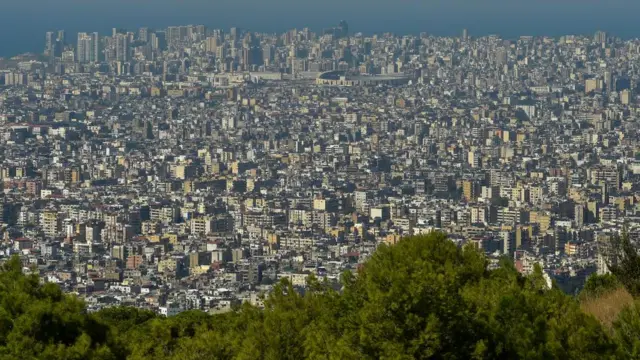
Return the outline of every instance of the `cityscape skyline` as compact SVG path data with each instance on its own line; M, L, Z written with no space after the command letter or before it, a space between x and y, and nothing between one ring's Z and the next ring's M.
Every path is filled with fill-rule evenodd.
M640 131L640 39L625 40L600 21L589 21L593 8L575 6L571 19L580 19L580 25L555 37L549 29L569 27L561 13L493 0L488 8L475 4L453 22L450 18L414 23L418 32L397 32L404 22L386 23L413 8L417 19L426 5L416 2L384 14L378 1L353 21L353 3L326 16L315 2L304 17L271 15L278 10L265 3L244 14L259 15L263 22L216 23L209 12L187 22L179 16L194 11L196 2L186 2L173 17L151 19L163 6L140 18L116 1L107 12L81 4L66 16L87 24L79 30L51 15L44 31L34 36L37 52L0 63L0 299L27 299L5 294L17 284L29 294L21 275L59 300L65 292L76 305L68 310L95 319L130 319L136 313L146 314L135 333L148 333L149 346L123 345L116 339L113 349L100 347L99 359L191 359L174 353L161 358L147 349L168 349L154 342L158 334L146 326L174 332L151 317L170 325L204 319L246 323L245 310L261 326L262 314L279 313L266 298L317 303L316 294L323 296L326 309L343 302L344 319L358 317L369 327L370 305L350 300L376 295L352 296L352 289L370 289L356 282L380 276L380 291L406 302L414 319L406 334L429 328L433 315L412 312L415 304L432 304L431 297L405 291L388 292L390 278L422 294L437 290L437 300L465 297L495 280L487 290L504 286L503 275L532 295L551 294L562 310L572 303L577 316L589 316L580 304L599 282L619 281L630 298L640 296L637 270L640 264ZM517 315L505 329L515 334L514 351L521 346L521 329L541 326L540 317L526 315L535 325L520 326L522 317L503 301L515 298L508 288L500 297L474 296L499 311ZM518 358L502 351L486 356L484 341L496 331L492 325L481 333L472 325L473 342L455 358ZM0 355L6 355L5 339L26 345L23 328L42 342L19 311L10 334L0 326ZM228 348L243 359L247 342L235 342L254 326L249 324L224 337L232 345L201 343L215 352ZM307 339L300 338L295 355L284 356L279 345L265 357L305 359ZM526 36L515 13L528 22L539 21L546 36ZM298 328L315 338L318 306L295 306L316 313ZM55 338L33 353L44 354L55 347L55 358L63 358L65 339ZM385 346L372 350L356 349L373 360L404 351ZM496 311L480 316L473 311L479 303L472 299L462 309L484 326ZM504 18L485 29L507 28L519 35L477 30L502 14ZM0 323L6 323L14 303L0 300ZM37 324L45 307L35 304L27 316ZM355 336L339 334L339 343L323 345L328 349L340 347ZM44 320L44 333L53 334L62 326ZM431 18L455 5L434 5ZM32 35L11 29L15 42ZM448 328L458 323L445 314L440 321ZM424 349L418 347L403 358L419 358ZM84 334L68 352L87 344ZM336 332L343 320L337 318L327 332ZM381 314L393 307L375 300ZM437 357L449 357L443 347L432 352ZM446 37L428 28L452 29ZM621 343L615 353L636 349ZM532 301L519 301L524 315ZM267 31L279 19L281 30ZM115 8L120 20L109 23ZM451 273L453 261L462 271ZM266 326L263 339L274 333ZM313 16L313 22L293 24ZM493 8L492 18L482 15Z
M640 354L640 92L640 31L633 27L640 2L614 1L434 0L366 1L220 0L210 4L202 0L26 1L7 3L0 29L0 55L30 54L0 59L0 357L12 359L386 359L390 358L511 359L630 359Z
M426 2L407 0L393 6L380 2L374 2L364 7L361 1L352 1L341 5L340 11L336 11L337 2L298 5L285 1L270 2L269 5L257 4L247 0L232 4L226 1L214 5L191 1L182 2L177 7L175 2L162 1L151 7L144 0L129 4L126 12L122 12L118 2L110 2L108 7L102 3L86 3L71 1L48 3L34 0L4 5L5 12L17 15L0 24L0 56L9 57L28 52L39 52L42 43L41 34L54 29L65 29L72 37L81 32L92 32L107 33L114 27L133 29L140 27L161 28L181 24L203 24L210 28L229 28L235 26L258 32L283 32L293 28L309 27L313 30L319 30L342 19L349 21L354 31L366 34L389 32L400 34L415 34L425 32L438 36L458 35L462 28L467 28L473 36L496 34L504 38L515 38L523 35L556 37L569 34L588 35L600 29L624 39L639 37L640 33L632 26L634 9L640 10L640 5L622 0L607 3L589 2L587 6L577 6L573 0L552 7L550 2L546 1L529 4L518 1L508 4L500 0L485 2L481 5L473 4ZM86 16L93 13L99 13L100 17ZM26 16L30 21L22 21Z
M503 256L513 257L519 272L529 274L536 263L568 293L576 292L589 274L609 272L604 244L628 223L633 239L640 238L640 150L637 121L640 111L639 41L619 41L604 31L553 39L525 36L509 41L496 36L478 37L471 31L460 29L455 38L426 36L359 36L348 21L342 20L318 32L298 28L281 33L257 33L238 27L223 30L188 24L157 29L111 27L111 33L83 32L74 35L61 28L44 34L43 59L26 58L6 63L0 74L1 96L0 136L6 141L0 159L3 188L0 256L22 253L26 261L75 260L41 272L55 282L85 293L89 303L126 290L123 284L157 282L153 304L138 304L167 316L191 309L226 312L230 303L244 301L246 290L255 295L285 276L297 286L302 286L309 271L336 281L340 273L366 261L380 244L394 244L407 236L443 231L459 244L472 244L494 261ZM207 278L213 281L211 288L237 286L230 299L194 298L180 290L161 287L173 280L198 281ZM106 258L101 275L78 268L79 264ZM68 270L80 273L80 280L67 281ZM96 286L96 276L111 279Z

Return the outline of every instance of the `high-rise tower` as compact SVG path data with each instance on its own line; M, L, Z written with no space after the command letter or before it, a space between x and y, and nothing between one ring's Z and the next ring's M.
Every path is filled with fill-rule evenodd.
M99 61L99 34L96 32L90 34L88 33L78 33L78 38L76 51L77 53L77 61L81 63L95 63Z

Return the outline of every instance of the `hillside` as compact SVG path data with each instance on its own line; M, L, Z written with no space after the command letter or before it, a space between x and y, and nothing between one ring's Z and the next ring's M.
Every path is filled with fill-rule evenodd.
M212 316L199 312L187 312L171 318L161 318L150 312L129 308L113 308L90 314L85 312L81 301L64 294L53 284L41 284L36 276L23 276L17 258L6 263L0 276L0 359L351 359L579 359L629 358L635 356L639 348L640 320L636 306L627 307L610 327L603 326L596 318L582 310L578 301L553 288L548 289L540 271L529 277L522 277L507 260L496 270L488 270L485 257L472 248L460 249L441 233L404 239L393 247L382 246L356 275L344 274L343 291L337 292L314 279L303 297L290 284L280 283L266 302L266 309L262 310L246 305L234 312Z

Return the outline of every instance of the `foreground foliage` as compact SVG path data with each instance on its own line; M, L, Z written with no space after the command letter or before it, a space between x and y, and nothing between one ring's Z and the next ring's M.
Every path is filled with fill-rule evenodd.
M607 265L612 274L627 290L631 294L636 297L640 296L640 255L636 246L631 241L628 233L625 229L621 236L615 236L608 245L604 255L607 261Z
M626 358L640 354L638 307L631 307L608 331L593 317L582 311L577 301L554 288L548 289L539 269L530 277L522 277L507 260L496 270L489 271L484 256L470 248L460 249L440 233L405 239L392 247L382 246L356 275L346 274L342 278L343 288L340 293L312 278L304 297L286 282L278 284L262 310L246 305L231 313L212 316L196 311L187 312L171 318L163 318L146 311L129 308L111 308L91 315L84 312L82 301L63 295L55 285L40 285L36 276L22 276L17 260L8 263L0 277L0 359L325 359L593 359Z
M3 265L0 275L0 359L115 359L107 343L107 339L109 328L86 314L84 304L80 301L64 294L56 284L41 285L36 275L25 276L22 272L20 261L16 258Z

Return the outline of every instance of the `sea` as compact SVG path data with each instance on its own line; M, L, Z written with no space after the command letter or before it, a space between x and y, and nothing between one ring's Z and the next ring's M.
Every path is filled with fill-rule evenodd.
M625 39L640 37L640 28L637 18L640 13L640 1L634 0L393 0L157 0L0 0L0 11L3 15L0 25L0 57L8 57L27 52L39 53L43 51L46 32L64 29L72 42L78 32L99 32L106 35L114 28L124 28L135 32L140 26L158 29L173 25L202 24L210 28L228 29L234 27L261 32L280 32L295 28L301 29L307 27L316 31L337 25L340 20L347 20L351 33L378 34L389 32L397 35L427 33L442 36L457 36L466 28L472 37L496 34L506 38L516 38L522 35L546 35L555 37L570 34L591 35L600 30Z

